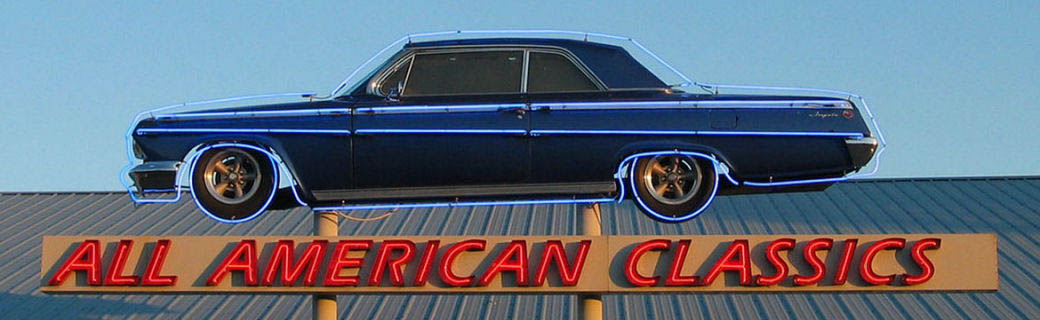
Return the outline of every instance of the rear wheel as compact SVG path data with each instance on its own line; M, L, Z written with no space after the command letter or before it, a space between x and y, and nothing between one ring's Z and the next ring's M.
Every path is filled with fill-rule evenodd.
M679 154L670 154L642 158L637 161L630 177L636 198L643 210L653 218L668 222L675 222L684 221L694 217L708 204L715 193L717 176L712 162L705 159Z
M269 202L276 188L274 166L266 156L254 150L235 147L224 147L205 150L194 163L192 179L192 192L201 208L219 221L233 223L247 221L260 214Z

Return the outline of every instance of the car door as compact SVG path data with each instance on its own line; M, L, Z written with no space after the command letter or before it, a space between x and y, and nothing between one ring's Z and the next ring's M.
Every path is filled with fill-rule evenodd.
M355 187L361 189L378 189L395 188L401 190L381 193L380 199L394 194L401 198L451 196L459 195L459 187L513 184L526 181L528 173L527 108L521 92L523 51L516 49L470 49L436 49L420 51L404 56L377 84L379 93L391 96L384 102L355 108L355 122L356 133L353 137Z
M561 51L543 50L529 51L526 90L530 99L532 128L532 181L542 183L586 182L601 180L611 181L609 177L603 180L598 164L613 156L613 146L595 137L562 133L567 131L589 127L604 128L611 126L602 122L627 121L623 119L610 119L600 116L598 111L582 110L569 110L566 105L594 101L605 101L608 97L604 87L576 59Z
M667 106L673 102L646 102L661 97L649 97L647 92L636 90L609 91L576 59L563 52L548 51L544 52L533 51L529 53L527 89L530 98L532 146L532 181L539 183L571 183L586 182L613 186L613 173L617 168L619 152L623 147L648 139L643 133L649 130L676 130L688 127L690 116L679 109L655 108Z

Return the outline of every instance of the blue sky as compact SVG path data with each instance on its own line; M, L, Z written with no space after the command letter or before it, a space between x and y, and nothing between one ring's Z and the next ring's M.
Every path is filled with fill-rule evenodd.
M329 92L355 67L382 47L408 33L462 29L565 29L626 35L637 39L695 80L706 82L817 87L851 91L867 97L890 141L879 177L1040 175L1040 43L1040 2L916 1L910 3L881 1L836 3L832 1L695 3L690 1L609 4L601 2L546 3L432 2L232 2L120 3L7 1L0 4L0 119L0 147L5 165L0 167L0 191L119 190L117 173L125 163L123 135L131 118L139 111L159 105L247 94L296 91Z

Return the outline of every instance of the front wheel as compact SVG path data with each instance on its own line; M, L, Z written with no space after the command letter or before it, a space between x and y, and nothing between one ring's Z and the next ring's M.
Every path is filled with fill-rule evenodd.
M221 222L236 223L251 220L261 213L271 201L276 188L276 178L272 161L260 152L244 148L233 147L208 148L194 161L191 182L192 192L200 208L213 218Z
M717 177L713 163L708 160L681 154L670 154L642 158L637 161L629 177L637 201L643 210L653 218L667 222L680 222L693 218L698 214L709 204L715 194L717 186Z

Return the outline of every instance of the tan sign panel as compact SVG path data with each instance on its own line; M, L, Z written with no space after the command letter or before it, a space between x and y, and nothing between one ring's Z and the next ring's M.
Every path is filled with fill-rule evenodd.
M128 293L400 293L525 293L548 292L598 293L617 292L768 291L994 290L998 287L996 238L994 234L910 234L902 235L738 235L716 236L588 236L316 237L263 237L45 236L41 263L41 290L50 293L119 292Z

